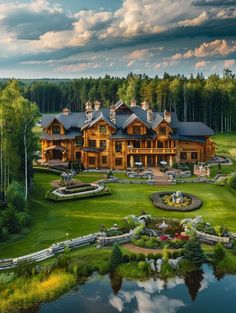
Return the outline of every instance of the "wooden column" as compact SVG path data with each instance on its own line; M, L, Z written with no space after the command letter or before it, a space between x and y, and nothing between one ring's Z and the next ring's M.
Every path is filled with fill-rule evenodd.
M144 165L147 169L148 164L147 166L147 155L144 156L145 160Z

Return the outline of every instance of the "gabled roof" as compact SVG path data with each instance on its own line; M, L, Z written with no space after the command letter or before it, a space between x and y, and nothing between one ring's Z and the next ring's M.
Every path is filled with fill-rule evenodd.
M152 123L152 127L153 129L157 128L162 121L163 121L163 117L158 113L156 113L156 115Z
M84 112L81 112L77 113L71 113L67 115L61 113L54 115L56 114L43 114L41 124L43 128L48 128L53 121L56 120L63 125L63 126L66 130L71 128L72 127L76 127L80 128L84 123L85 119L86 121L86 116Z
M109 118L107 118L107 117L102 111L99 116L95 119L93 119L82 127L81 128L82 130L88 128L86 127L91 127L101 120L105 121L105 122L113 128L115 129L117 128L115 124L111 122Z
M187 136L210 136L214 135L214 131L205 124L201 122L179 122L178 124L177 133L178 135Z
M124 122L123 127L124 129L128 127L131 123L137 119L142 123L148 128L150 128L150 126L146 121L142 119L137 115L134 113L131 115L130 115L128 119Z

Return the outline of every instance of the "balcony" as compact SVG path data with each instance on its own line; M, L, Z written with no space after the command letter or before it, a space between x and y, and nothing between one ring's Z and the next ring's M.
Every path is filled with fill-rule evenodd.
M128 154L145 154L149 155L154 154L176 154L176 148L130 148L132 147L128 148Z

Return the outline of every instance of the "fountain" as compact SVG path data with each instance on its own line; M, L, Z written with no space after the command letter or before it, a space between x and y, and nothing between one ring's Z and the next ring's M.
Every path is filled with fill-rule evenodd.
M151 198L155 206L161 209L173 211L189 211L197 209L201 207L202 203L200 199L193 195L188 193L184 193L180 191L167 191L163 192L157 192L151 195Z

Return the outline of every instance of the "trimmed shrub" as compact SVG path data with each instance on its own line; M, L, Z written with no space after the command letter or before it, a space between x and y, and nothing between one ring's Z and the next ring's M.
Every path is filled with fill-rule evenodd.
M129 263L130 259L129 255L124 255L123 258L123 262L125 263Z
M145 259L145 255L143 253L139 253L137 257L137 261L144 261Z
M137 259L137 255L133 253L132 253L130 257L130 261L135 262Z

